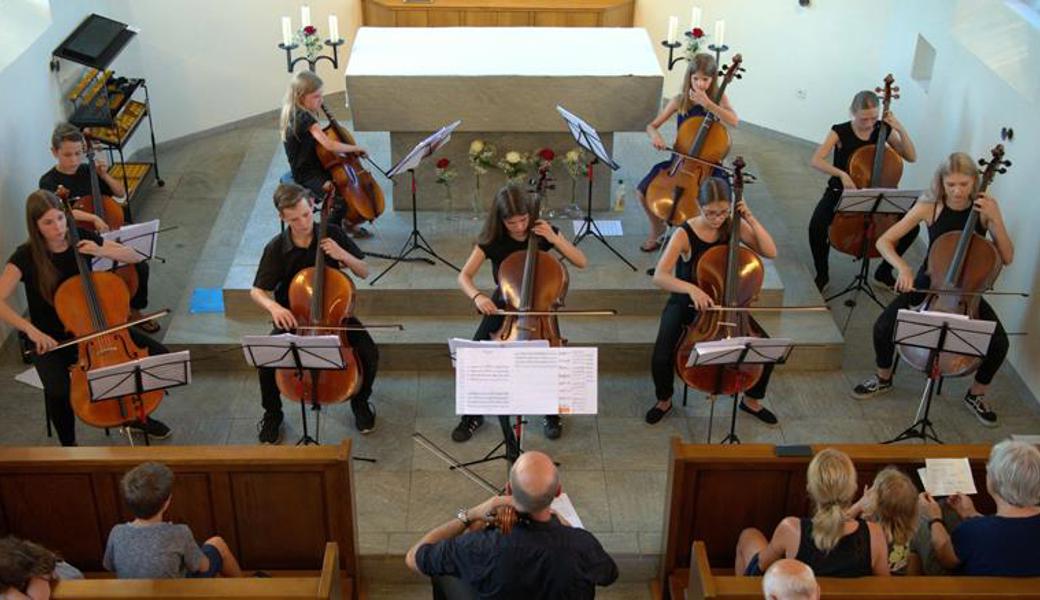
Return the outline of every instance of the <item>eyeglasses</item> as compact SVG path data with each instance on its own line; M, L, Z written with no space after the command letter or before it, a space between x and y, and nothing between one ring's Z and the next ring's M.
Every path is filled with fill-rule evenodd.
M729 215L729 210L701 210L702 214L705 218L709 219L718 218L723 218Z

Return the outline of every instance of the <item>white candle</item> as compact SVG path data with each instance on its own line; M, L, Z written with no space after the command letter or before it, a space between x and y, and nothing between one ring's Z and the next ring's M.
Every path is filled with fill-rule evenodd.
M699 27L701 22L701 9L695 6L691 10L691 16L690 29L691 31L695 28Z
M338 24L338 20L335 14L330 14L328 19L329 25L329 40L334 42L339 40Z
M722 47L724 44L724 33L725 25L724 20L718 20L715 24L714 45L717 47Z
M668 25L667 42L671 44L675 43L677 34L678 24L678 17L674 16L669 17Z
M283 45L287 46L291 45L292 41L292 37L291 18L287 16L281 17L282 35L282 41Z
M311 20L310 9L308 5L301 5L301 28L311 25Z

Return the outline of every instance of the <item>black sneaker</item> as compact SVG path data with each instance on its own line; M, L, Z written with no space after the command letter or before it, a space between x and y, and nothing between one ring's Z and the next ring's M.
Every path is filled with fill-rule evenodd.
M258 439L261 444L279 444L282 438L282 431L283 413L265 412L264 416L258 424Z
M464 442L470 440L473 434L484 422L484 417L481 415L463 415L460 421L451 434L452 440L456 442Z
M356 427L360 433L365 434L369 433L375 429L375 414L371 405L367 401L359 402L351 400L351 408L354 414Z
M142 424L140 421L133 421L127 425L130 430L133 431L147 434L149 438L162 440L170 437L172 433L171 428L158 420L148 417L145 423Z
M825 276L818 276L814 278L814 283L818 291L823 296L825 289L829 283L829 277Z
M974 395L969 392L964 397L965 405L977 418L985 427L997 427L997 415L983 402L984 394Z
M892 379L885 380L881 379L878 375L874 374L855 387L851 394L852 397L858 399L865 399L885 393L892 389Z
M562 421L560 415L548 415L543 418L543 432L546 438L553 440L560 438L562 434Z

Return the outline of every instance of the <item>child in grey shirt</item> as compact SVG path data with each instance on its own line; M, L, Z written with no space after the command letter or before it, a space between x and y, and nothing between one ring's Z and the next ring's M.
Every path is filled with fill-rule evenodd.
M122 579L147 579L197 577L241 577L241 568L222 537L211 537L199 548L188 525L164 522L163 517L170 504L174 474L165 465L149 462L138 466L126 473L121 482L121 490L125 501L136 518L131 522L116 525L109 534L102 565Z

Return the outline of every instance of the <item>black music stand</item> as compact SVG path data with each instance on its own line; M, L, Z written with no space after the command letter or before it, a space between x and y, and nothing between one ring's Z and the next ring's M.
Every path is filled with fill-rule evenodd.
M246 336L241 339L247 362L257 368L270 368L295 369L302 381L304 370L311 371L312 380L317 380L321 370L340 370L346 368L346 359L341 351L339 335L300 336L289 334L265 336ZM303 435L295 445L318 445L321 406L316 395L310 399L312 410L316 411L315 428L315 437L309 436L306 412L306 401L301 399L301 419Z
M737 370L744 364L781 364L785 363L792 349L792 340L785 338L737 337L723 340L697 343L690 354L686 366L721 366L728 369ZM720 442L720 444L734 443L739 445L740 441L735 432L735 426L741 393L732 394L732 405L731 424L729 432ZM707 443L710 443L714 409L714 400L712 400Z
M618 258L633 270L638 269L618 251L610 245L599 229L592 215L592 201L594 165L598 163L604 164L612 170L616 170L620 168L618 164L612 160L594 128L582 119L558 105L556 109L565 121L573 137L581 147L590 151L594 157L587 165L588 180L587 195L587 205L583 222L579 229L573 243L576 247L584 238L590 235L598 240Z
M860 261L860 269L851 282L841 291L826 297L823 301L828 302L852 292L853 296L843 303L850 309L842 328L842 333L846 331L859 294L863 292L881 308L885 306L876 295L869 283L870 260L869 256L870 246L877 238L873 214L890 214L903 215L914 205L921 192L920 190L906 190L874 188L846 191L841 195L835 214L844 213L865 214L860 255L856 260Z
M134 445L128 426L134 420L144 424L148 417L141 412L142 397L144 393L172 388L190 384L191 380L190 351L180 352L154 355L112 366L91 370L86 373L91 403L115 399L118 403L121 416L125 418L125 423L121 426L121 430L127 438L130 446ZM151 444L146 428L142 428L146 446ZM132 406L127 407L122 399L130 395Z
M925 311L921 312L903 309L897 313L897 325L895 333L895 344L929 350L927 379L914 422L906 429L895 437L882 443L888 444L911 439L921 439L925 444L929 440L942 444L929 417L931 403L936 385L941 381L940 355L944 353L967 356L984 357L996 327L996 321L971 320L961 315Z
M423 160L449 141L452 133L462 123L458 120L443 127L419 143L403 158L385 174L390 179L407 170L411 177L412 215L412 229L408 237L391 264L370 282L372 286L388 272L403 260L407 260L408 255L418 250L443 263L456 271L461 270L438 254L434 250L418 228L417 213L417 188L414 170Z

